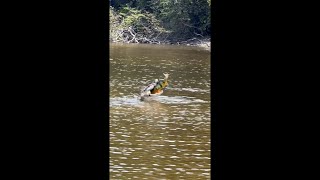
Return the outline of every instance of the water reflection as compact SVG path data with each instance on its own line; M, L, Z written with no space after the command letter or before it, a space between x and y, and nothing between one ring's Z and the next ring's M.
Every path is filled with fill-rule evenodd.
M210 179L210 73L210 54L197 48L169 46L127 45L113 45L110 50L111 54L110 61L110 173L110 179ZM150 81L156 78L163 78L162 72L171 72L169 79L170 86L161 96L148 98L143 102L138 99L139 90Z

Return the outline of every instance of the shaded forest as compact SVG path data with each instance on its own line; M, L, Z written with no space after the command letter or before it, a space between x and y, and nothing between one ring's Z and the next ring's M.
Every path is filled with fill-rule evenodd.
M187 43L209 39L211 32L211 15L210 11L211 7L211 0L110 0L109 15L110 24L109 28L110 34L110 42L143 43L160 44L165 43Z

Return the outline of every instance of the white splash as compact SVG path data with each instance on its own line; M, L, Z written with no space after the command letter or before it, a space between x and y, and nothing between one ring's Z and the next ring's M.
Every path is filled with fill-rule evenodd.
M183 91L198 92L208 92L209 94L210 90L205 90L198 88L169 88L167 89L178 91Z
M200 99L196 99L195 97L181 96L165 96L159 95L161 96L155 96L147 97L142 101L140 100L138 96L126 96L120 97L110 98L110 107L119 106L141 106L150 105L150 103L172 104L187 104L206 103L210 103L209 101L205 101Z

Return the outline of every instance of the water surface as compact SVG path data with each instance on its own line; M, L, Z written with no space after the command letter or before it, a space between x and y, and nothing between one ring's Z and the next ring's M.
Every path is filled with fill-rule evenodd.
M206 179L210 179L210 100L210 53L200 48L192 47L173 46L118 44L112 44L110 48L110 165L110 179ZM169 72L169 86L161 96L149 98L141 102L137 97L141 89L156 78L164 79L163 72Z

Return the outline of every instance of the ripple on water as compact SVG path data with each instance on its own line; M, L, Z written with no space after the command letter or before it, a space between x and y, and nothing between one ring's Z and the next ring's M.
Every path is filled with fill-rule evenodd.
M143 102L138 99L138 96L122 96L124 97L120 97L110 98L110 107L117 106L125 105L134 106L138 106L142 104Z
M139 100L139 97L137 96L122 96L124 97L120 97L110 98L110 107L119 106L143 106L148 105L149 102L157 102L165 104L184 104L203 103L209 103L209 101L205 101L200 99L197 99L193 97L183 96L158 96L145 98L145 100L143 101Z
M183 91L198 92L205 92L209 93L210 91L211 90L206 90L198 88L169 88L167 89L178 91Z

